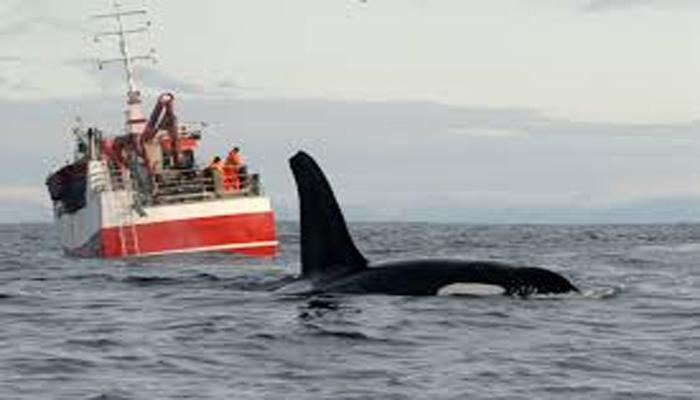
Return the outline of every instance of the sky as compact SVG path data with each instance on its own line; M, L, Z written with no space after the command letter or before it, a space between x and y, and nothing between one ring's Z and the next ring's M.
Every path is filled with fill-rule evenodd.
M285 160L298 149L308 150L325 169L350 220L521 223L700 222L700 112L700 2L693 0L378 0L201 0L194 2L123 0L127 8L149 7L152 30L131 42L137 55L156 48L159 62L138 64L137 80L146 95L146 109L162 90L175 91L181 120L207 123L201 160L240 144L252 168L261 171L264 184L281 219L296 218L296 192ZM43 183L48 172L71 157L70 127L76 115L111 132L120 131L125 87L122 71L116 65L97 70L95 59L116 57L116 43L107 39L94 42L94 33L114 29L110 22L89 17L110 10L110 0L1 0L0 5L0 117L5 127L0 134L6 154L0 160L0 222L47 221L52 214Z

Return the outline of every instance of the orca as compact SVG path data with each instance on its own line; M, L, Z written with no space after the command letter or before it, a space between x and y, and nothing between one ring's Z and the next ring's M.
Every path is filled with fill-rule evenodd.
M556 294L579 291L571 282L561 275L545 269L536 267L517 266L493 261L475 261L440 259L420 259L371 265L355 246L338 203L323 172L313 158L302 150L288 160L297 186L300 211L301 274L296 282L281 288L281 293L308 294L372 294L422 296L450 294L473 295L501 295L525 297L536 294Z

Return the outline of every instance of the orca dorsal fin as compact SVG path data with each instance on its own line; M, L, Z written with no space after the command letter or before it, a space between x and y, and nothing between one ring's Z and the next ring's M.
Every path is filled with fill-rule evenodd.
M301 233L301 259L302 277L314 279L339 275L366 268L367 261L354 244L342 213L331 188L323 172L313 158L302 150L288 160L297 185L299 201Z

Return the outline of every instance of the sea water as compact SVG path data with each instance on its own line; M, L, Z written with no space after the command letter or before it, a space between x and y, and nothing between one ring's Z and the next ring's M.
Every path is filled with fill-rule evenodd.
M283 222L280 226L281 255L273 260L258 260L224 254L179 255L127 260L76 259L62 256L55 230L48 224L0 225L0 399L471 399L700 399L700 225L553 226L541 225L460 225L372 223L350 225L359 248L372 261L429 257L496 260L548 268L569 278L585 292L581 295L547 296L522 299L499 296L459 297L344 296L298 297L274 292L299 271L298 224Z

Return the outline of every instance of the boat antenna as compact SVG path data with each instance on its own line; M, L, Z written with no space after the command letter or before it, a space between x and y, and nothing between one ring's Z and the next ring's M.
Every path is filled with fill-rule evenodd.
M141 108L141 94L135 82L134 75L134 61L147 60L157 62L155 49L151 48L148 53L135 55L131 55L128 39L130 35L147 33L152 23L147 19L142 25L131 28L126 25L127 17L142 16L148 17L147 9L123 9L121 0L112 0L113 12L92 16L98 19L115 19L117 30L96 33L94 37L95 42L99 42L104 37L118 37L120 56L108 59L98 59L98 68L102 70L105 65L115 63L121 63L124 69L128 89L127 96L127 124L126 129L127 133L140 134L145 126L145 117Z

